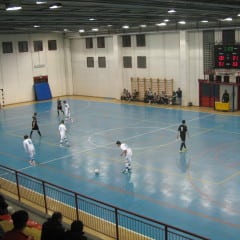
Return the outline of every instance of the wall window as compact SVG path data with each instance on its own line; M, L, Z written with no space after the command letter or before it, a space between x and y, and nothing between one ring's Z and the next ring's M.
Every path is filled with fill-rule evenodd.
M22 53L23 52L28 52L28 42L26 41L19 41L18 44L18 51Z
M13 53L13 46L12 42L2 42L2 50L4 54L11 53Z
M86 43L86 48L88 49L93 48L93 38L87 38L85 39Z
M106 58L104 57L98 57L98 64L99 68L106 68Z
M48 40L48 50L51 50L49 51L53 50L57 50L57 41L55 40Z
M140 35L136 35L136 46L138 47L142 47L146 46L145 37L145 35L143 34L138 34Z
M39 51L43 51L43 42L40 40L35 40L37 41L33 41L33 45L34 49L35 52Z
M103 37L97 37L97 47L100 48L105 48L105 38Z
M124 35L126 36L122 36L122 46L125 47L131 47L131 36L129 35Z
M126 68L132 68L132 57L130 56L124 56L123 59L123 67Z
M137 56L137 67L140 68L146 68L146 56Z
M87 67L89 68L93 68L94 66L94 57L87 57Z

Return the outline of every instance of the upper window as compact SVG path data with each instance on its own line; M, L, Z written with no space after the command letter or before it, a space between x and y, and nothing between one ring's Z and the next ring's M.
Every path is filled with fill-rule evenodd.
M137 67L140 68L146 68L146 56L137 56Z
M122 46L125 47L131 47L131 36L129 35L125 35L123 36L122 37Z
M97 37L97 47L100 48L105 48L105 38L103 37Z
M18 51L22 53L23 52L28 52L28 42L26 41L19 41L18 44Z
M93 39L91 38L87 38L85 39L86 43L86 48L88 49L93 48Z
M123 56L123 67L126 68L132 68L132 57L130 56Z
M2 50L4 54L9 53L13 53L13 46L12 42L2 42Z
M136 35L136 46L138 47L142 47L146 46L145 37L145 35L143 34L138 34L140 35Z
M49 51L53 50L57 50L57 41L55 40L48 40L48 50L51 50Z
M40 40L35 40L37 41L33 41L34 49L35 52L39 51L43 51L43 42Z
M87 57L87 67L90 68L94 68L94 57Z
M98 57L98 64L99 68L106 68L106 58L104 57Z

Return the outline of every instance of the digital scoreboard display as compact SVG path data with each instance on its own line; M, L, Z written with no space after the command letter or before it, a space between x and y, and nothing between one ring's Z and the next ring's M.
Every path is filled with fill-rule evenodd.
M215 68L219 68L234 69L234 68L239 69L240 67L240 45L215 45L214 48L215 66Z

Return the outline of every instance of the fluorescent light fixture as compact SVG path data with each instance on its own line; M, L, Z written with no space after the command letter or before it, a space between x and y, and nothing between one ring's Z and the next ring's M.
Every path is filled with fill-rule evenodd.
M143 24L139 26L142 28L146 28L148 26L144 24Z
M236 16L240 17L240 13Z
M208 23L208 20L203 20L200 22L204 23Z
M32 26L35 28L39 28L41 26L37 25Z
M171 9L167 11L169 12L167 13L175 13L177 11L173 9Z
M79 33L84 33L86 31L83 29L79 29Z
M10 4L6 5L6 11L15 11L20 10L23 8L21 6L13 4Z
M223 19L223 21L230 21L234 20L230 17Z
M97 19L93 18L89 18L89 21L95 21Z
M164 22L169 22L171 20L168 19L164 19Z
M48 8L53 9L57 9L62 7L62 4L60 3L57 3L53 4Z
M164 26L168 25L164 22L160 23L155 24L158 26Z
M100 30L97 28L92 28L92 31L96 32Z
M123 29L129 29L129 26L127 25L122 26Z
M110 24L108 25L106 26L108 27L112 27L112 25Z
M36 3L36 4L40 5L41 4L46 4L47 2L48 1L41 0L37 0Z
M179 21L178 23L183 25L187 23L184 21Z

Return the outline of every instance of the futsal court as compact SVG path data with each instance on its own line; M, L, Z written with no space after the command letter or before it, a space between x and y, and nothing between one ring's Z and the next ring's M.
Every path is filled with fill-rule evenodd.
M215 240L238 240L240 235L240 186L240 161L239 157L240 133L240 116L236 114L215 112L202 112L170 108L162 108L147 104L142 106L108 101L70 98L66 100L70 104L73 121L66 122L70 147L60 147L58 125L63 116L57 116L57 101L55 100L4 108L0 112L0 135L1 143L0 148L1 164L55 184L113 205L160 221ZM36 149L36 161L40 164L35 167L28 164L28 156L24 151L22 142L24 135L30 133L33 112L37 112L39 127L43 136L39 137L36 131L32 134L32 139ZM120 155L121 151L116 144L117 139L125 143L133 150L132 165L132 174L123 174L124 160ZM188 151L179 154L180 142L177 138L177 129L183 119L185 120L189 131L189 137L186 142ZM95 174L95 169L99 169L99 174Z

